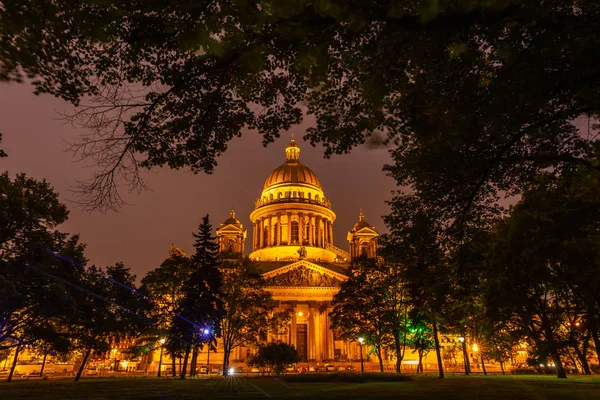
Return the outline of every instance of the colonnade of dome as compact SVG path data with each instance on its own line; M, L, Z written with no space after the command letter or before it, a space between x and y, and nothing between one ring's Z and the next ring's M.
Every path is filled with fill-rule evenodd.
M299 160L300 149L293 139L286 149L286 161L271 173L266 180L261 196L255 203L255 208L250 217L253 224L252 247L251 259L266 261L281 261L297 259L300 252L305 252L304 257L333 263L339 258L333 250L333 226L336 216L331 207L331 203L325 196L319 180L315 173Z

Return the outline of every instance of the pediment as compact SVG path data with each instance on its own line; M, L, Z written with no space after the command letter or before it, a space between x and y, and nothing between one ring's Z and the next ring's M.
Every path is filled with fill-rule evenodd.
M243 230L245 229L241 228L240 227L233 224L227 224L229 225L224 225L219 228L219 231L233 231L238 232Z
M266 286L305 287L338 287L348 278L344 275L333 271L329 269L310 262L306 260L301 260L266 273L262 274Z
M363 227L355 232L356 235L362 235L366 234L371 235L376 235L378 236L377 232L373 229L368 227Z

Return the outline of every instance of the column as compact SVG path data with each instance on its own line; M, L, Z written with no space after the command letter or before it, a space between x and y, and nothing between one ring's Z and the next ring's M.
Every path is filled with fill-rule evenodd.
M287 215L287 244L290 245L291 243L291 223L292 221L291 214L292 216L291 212L288 212Z
M315 233L314 242L316 247L321 247L320 231L320 227L321 217L317 215L316 217L315 215Z
M252 250L255 250L256 248L256 230L257 226L256 222L253 222L253 227L252 244Z
M316 359L315 334L315 315L316 311L312 304L309 304L308 331L308 359L312 360Z
M290 332L290 342L289 344L296 346L296 340L297 330L296 326L297 320L297 312L295 308L292 308L292 318Z
M264 246L264 218L261 218L259 224L259 248L263 248Z
M331 323L329 315L329 312L332 310L328 308L327 311L327 334L328 352L327 350L328 355L327 359L333 360L335 355L335 344L333 332L330 327L330 323Z
M328 223L329 237L329 244L333 245L333 231L332 227L333 221L329 221Z
M272 233L271 218L270 215L267 219L267 227L266 225L267 233L267 240L266 247L270 247L272 244Z
M313 229L312 214L309 214L308 219L309 217L308 224L309 228L308 237L308 242L309 246L313 246L313 242L314 234Z
M243 234L241 234L239 238L240 242L240 247L241 249L240 253L244 256L244 250L245 242L243 236Z
M299 226L298 238L299 244L302 245L304 240L304 218L302 213L298 213L298 228Z
M315 325L314 331L315 347L315 359L317 362L321 362L322 347L321 322L321 317L319 313L318 308L315 307L315 315L314 319Z
M280 245L280 239L282 235L281 232L281 218L280 214L277 214L276 219L276 223L277 231L275 239L275 245L278 246Z

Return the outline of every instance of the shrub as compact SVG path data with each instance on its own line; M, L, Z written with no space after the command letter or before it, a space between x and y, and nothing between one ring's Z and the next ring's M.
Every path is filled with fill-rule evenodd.
M289 382L333 382L364 383L369 381L392 382L413 381L412 377L405 375L389 373L353 373L339 372L341 373L319 374L301 374L284 376L282 379Z

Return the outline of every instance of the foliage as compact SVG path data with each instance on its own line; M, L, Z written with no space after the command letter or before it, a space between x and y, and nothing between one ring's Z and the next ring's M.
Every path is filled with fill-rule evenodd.
M223 342L224 355L223 368L224 375L228 375L229 365L229 357L233 349L239 346L257 343L261 337L266 337L267 333L282 333L284 329L283 324L289 321L289 312L274 312L275 305L269 292L264 290L262 279L253 266L247 259L235 264L224 264L221 269L223 276L223 285L221 289L223 296L224 314L220 322L220 331Z
M581 329L597 324L598 307L597 280L600 266L597 255L600 189L600 173L585 166L556 180L551 174L543 174L511 212L511 216L498 225L492 244L493 257L489 258L490 278L487 294L488 308L497 310L501 317L516 324L534 343L541 357L550 356L556 365L559 376L564 376L560 353L562 332L572 329L576 323L581 325ZM563 325L567 322L573 323L571 328Z
M598 114L598 31L600 4L590 0L531 0L526 2L453 0L301 1L239 2L103 2L13 0L4 2L0 20L0 79L19 82L30 76L37 93L48 93L76 104L90 98L71 119L95 130L92 136L84 137L76 149L99 162L99 170L85 190L93 191L91 207L119 207L116 179L120 176L139 189L144 188L137 173L139 167L169 166L211 172L232 138L240 135L243 128L258 129L267 144L303 117L303 104L317 121L306 136L311 143L323 143L327 155L346 152L359 144L392 145L393 165L388 169L400 186L411 186L447 210L447 219L465 221L470 207L490 204L502 191L518 193L542 170L549 168L557 172L584 161L590 142L580 136L570 121L591 116L589 133L593 133L592 117Z
M301 358L294 346L280 341L276 341L265 344L258 345L258 351L247 361L249 366L268 367L274 371L277 376L284 372L287 365L296 363L301 361Z

